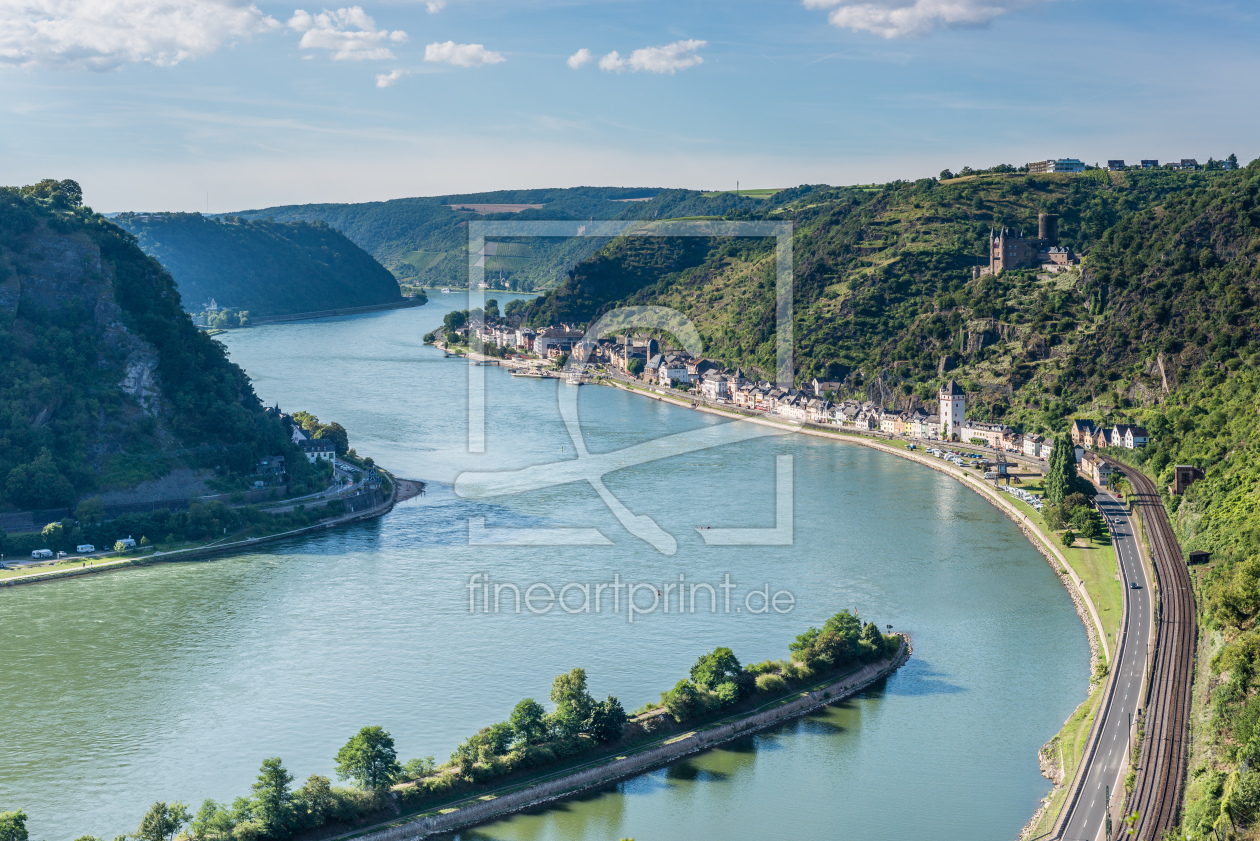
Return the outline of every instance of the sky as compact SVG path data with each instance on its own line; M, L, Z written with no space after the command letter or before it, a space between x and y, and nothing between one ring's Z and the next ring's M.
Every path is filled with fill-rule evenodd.
M1254 2L1143 0L735 0L362 0L362 5L313 5L305 0L0 0L0 184L28 184L47 177L79 180L88 203L101 212L136 210L228 211L307 202L355 202L497 189L589 185L723 189L866 183L1055 157L1086 160L1260 157L1260 6Z

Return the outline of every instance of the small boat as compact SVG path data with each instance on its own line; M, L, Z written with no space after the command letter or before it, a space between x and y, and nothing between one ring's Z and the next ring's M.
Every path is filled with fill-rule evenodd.
M448 287L444 287L441 289L441 293L446 294L450 294L452 290Z

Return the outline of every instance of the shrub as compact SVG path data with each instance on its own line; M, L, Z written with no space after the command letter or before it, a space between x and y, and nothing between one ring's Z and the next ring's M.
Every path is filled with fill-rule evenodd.
M786 690L786 683L783 677L778 674L770 674L763 674L758 677L756 681L756 686L759 691L767 693L777 693Z
M718 685L713 692L713 696L717 699L719 706L729 706L735 703L739 700L740 692L736 684L732 681L727 681Z

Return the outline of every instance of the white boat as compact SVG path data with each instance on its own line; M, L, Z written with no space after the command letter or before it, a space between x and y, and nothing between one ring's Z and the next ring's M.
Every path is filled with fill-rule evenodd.
M443 287L440 292L444 294L449 294L451 293L451 289L447 287Z

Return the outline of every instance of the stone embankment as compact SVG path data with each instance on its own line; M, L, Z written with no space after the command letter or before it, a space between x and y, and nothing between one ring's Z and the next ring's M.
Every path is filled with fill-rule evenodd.
M912 651L908 636L903 635L902 646L893 658L851 672L829 684L788 699L777 705L731 720L724 720L692 732L670 738L655 746L586 767L553 779L496 794L492 792L471 798L458 804L380 830L354 834L359 841L412 841L482 823L639 774L689 755L805 715L810 712L848 697L889 675L905 663Z

